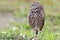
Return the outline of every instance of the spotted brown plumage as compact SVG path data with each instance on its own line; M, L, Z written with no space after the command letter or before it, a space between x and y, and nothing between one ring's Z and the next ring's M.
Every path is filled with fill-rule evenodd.
M45 20L44 14L45 16L44 11L42 4L41 4L38 2L33 2L31 5L30 11L28 15L28 18L30 26L31 26L36 33L37 35L39 31L41 31L44 24L44 18Z

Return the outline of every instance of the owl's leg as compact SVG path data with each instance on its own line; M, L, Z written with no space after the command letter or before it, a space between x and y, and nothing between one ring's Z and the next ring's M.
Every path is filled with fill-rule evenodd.
M38 30L36 30L36 36L38 34Z
M38 37L39 33L39 30L35 30L35 37Z
M37 37L40 33L40 30L36 30L36 35Z
M38 30L34 30L34 34L35 34L32 40L38 40L38 36L39 32Z

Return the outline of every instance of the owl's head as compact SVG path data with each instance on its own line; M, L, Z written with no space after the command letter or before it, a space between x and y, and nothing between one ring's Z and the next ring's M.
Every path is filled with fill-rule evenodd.
M42 4L41 4L38 2L33 2L31 5L31 9L29 9L33 12L41 12L39 11L43 10L43 8Z

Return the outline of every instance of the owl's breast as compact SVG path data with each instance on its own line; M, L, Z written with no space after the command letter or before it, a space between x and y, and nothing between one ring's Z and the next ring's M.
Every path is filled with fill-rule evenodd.
M34 16L36 19L38 15L35 13Z

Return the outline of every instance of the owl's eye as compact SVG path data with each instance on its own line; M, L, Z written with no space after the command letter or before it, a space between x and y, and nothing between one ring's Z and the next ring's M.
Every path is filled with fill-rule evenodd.
M36 5L31 5L34 6Z
M38 9L37 7L36 9Z
M35 8L36 11L38 8Z

